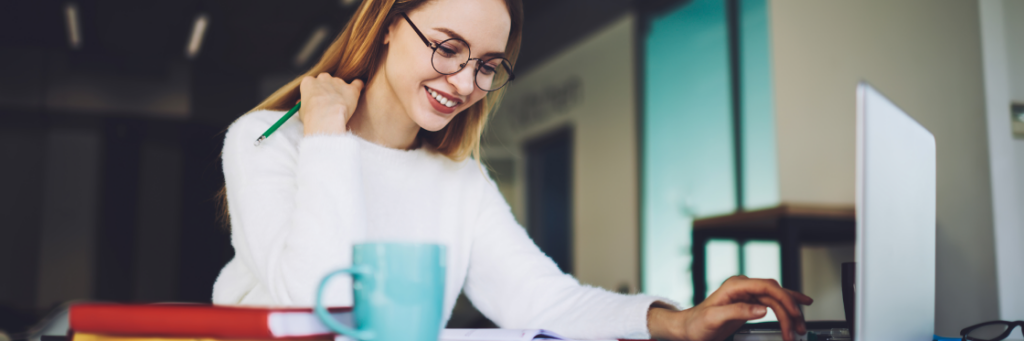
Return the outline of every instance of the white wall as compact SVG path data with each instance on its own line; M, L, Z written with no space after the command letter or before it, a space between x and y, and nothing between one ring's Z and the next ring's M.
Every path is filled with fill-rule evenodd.
M1002 3L1003 11L1003 23L1005 26L1006 33L1004 37L1006 45L1006 51L1008 54L1008 66L1010 79L1011 99L1016 102L1024 103L1024 19L1024 1L1012 0L1010 1L1000 0L995 2ZM995 6L997 5L985 5L984 6Z
M805 244L801 246L801 254L802 292L815 300L811 306L805 306L803 312L806 319L811 320L846 320L842 297L841 276L841 263L855 261L854 243L824 243L822 244Z
M1007 58L1010 80L1010 100L1017 103L1024 104L1024 19L1024 1L1013 1L999 0L1004 3L1003 15L1006 32L1005 39L1008 54ZM1015 176L1017 186L1016 191L1017 195L1016 208L1018 215L1018 229L1024 229L1024 138L1018 136L1013 142L1013 146L1016 162L1013 172ZM1013 302L1020 308L1014 316L1018 319L1024 319L1024 296ZM1024 263L1024 257L1015 260ZM1024 280L1015 282L1020 284Z
M998 319L991 190L978 3L958 0L834 1L784 0L771 2L771 15L780 187L782 202L851 205L855 202L855 88L860 79L870 82L934 134L937 142L937 234L936 333L957 336L960 329L976 322Z
M628 13L538 66L521 75L511 84L501 108L489 124L484 141L484 160L514 160L517 169L506 199L520 201L512 203L520 222L524 221L522 145L525 141L562 127L571 126L574 132L573 171L573 206L574 268L576 276L581 282L614 290L625 284L633 292L639 288L637 141L633 45L636 18Z
M987 110L987 127L991 167L993 206L998 284L1000 300L1000 317L1005 320L1015 320L1024 319L1024 292L1019 291L1020 283L1024 282L1024 273L1019 270L1024 259L1024 212L1024 201L1024 187L1020 187L1024 182L1024 164L1019 163L1024 159L1023 151L1024 141L1014 141L1011 133L1009 107L1012 91L1018 83L1024 85L1024 51L1014 51L1024 47L1024 24L1012 18L1024 18L1024 2L1016 1L990 0L979 2L983 45ZM1011 72L1011 68L1018 68L1020 72Z

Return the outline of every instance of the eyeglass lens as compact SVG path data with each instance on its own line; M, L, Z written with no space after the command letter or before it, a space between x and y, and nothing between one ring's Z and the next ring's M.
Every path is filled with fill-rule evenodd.
M965 336L967 340L986 341L1001 340L1000 336L1006 331L1009 325L1000 323L996 324L990 324L978 327L968 332Z
M434 51L432 58L432 64L436 71L443 74L452 74L458 72L464 67L469 66L469 48L463 40L455 39L449 39L440 43ZM480 64L476 66L475 81L477 86L486 91L492 91L500 88L508 82L511 72L511 66L509 62L503 58L494 58L486 60L475 60Z

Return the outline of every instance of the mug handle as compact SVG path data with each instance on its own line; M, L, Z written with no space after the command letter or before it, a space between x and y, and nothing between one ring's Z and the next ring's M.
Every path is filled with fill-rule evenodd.
M361 330L346 326L340 323L332 317L322 303L322 295L327 283L333 276L341 274L350 274L355 281L359 275L367 275L371 273L371 269L366 266L353 266L353 267L334 271L325 276L322 280L318 288L314 309L316 316L330 329L337 333L361 340L371 340L375 338L375 332L368 330Z

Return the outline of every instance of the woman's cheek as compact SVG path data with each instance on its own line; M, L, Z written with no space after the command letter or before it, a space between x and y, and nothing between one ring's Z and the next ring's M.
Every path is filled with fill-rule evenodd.
M470 99L471 99L470 103L471 103L468 107L474 105L479 101L483 99L486 95L486 92L482 91L483 90L476 89Z

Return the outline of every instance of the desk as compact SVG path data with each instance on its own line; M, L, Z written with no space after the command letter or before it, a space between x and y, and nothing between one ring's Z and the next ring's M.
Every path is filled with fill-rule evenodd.
M856 235L855 212L852 207L830 207L785 204L772 208L754 211L739 212L728 215L695 220L693 226L693 260L692 271L694 286L694 304L699 303L705 299L707 289L706 282L706 245L711 238L723 238L734 239L741 243L745 240L776 240L780 243L782 280L781 286L797 291L801 290L801 271L800 244L807 242L854 242Z

